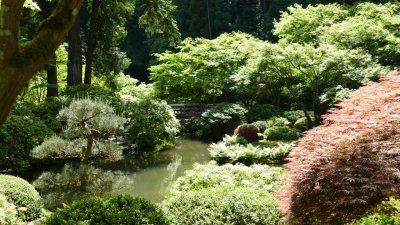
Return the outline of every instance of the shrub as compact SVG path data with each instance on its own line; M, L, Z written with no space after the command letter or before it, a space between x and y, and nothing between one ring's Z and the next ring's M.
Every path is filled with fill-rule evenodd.
M41 121L37 117L30 115L25 116L11 115L5 123L0 129L0 166L4 168L20 171L29 168L29 159L30 151L36 146L42 143L46 137L52 136L52 131Z
M291 124L289 120L283 117L273 117L269 119L268 118L267 123L268 127L285 127L290 125Z
M247 121L251 122L265 120L271 117L278 116L280 116L282 113L282 109L276 106L267 104L260 104L252 106L248 109L246 116Z
M272 127L265 130L264 134L267 138L267 140L294 140L298 139L301 135L301 134L297 129L286 127Z
M256 140L258 137L259 129L255 126L251 124L243 124L239 126L234 130L234 135L240 136L244 138L248 141L250 142Z
M57 118L57 116L60 110L64 107L66 107L71 103L72 99L65 97L52 97L50 98L46 98L46 101L45 101L38 106L33 112L36 116L40 118L46 125L48 127L56 133L60 133L62 131L63 127L62 123Z
M136 102L127 103L124 107L125 114L129 121L125 131L125 138L131 146L131 150L140 151L158 151L173 146L175 139L180 127L178 120L176 119L172 109L164 101L160 102L147 99Z
M194 130L195 136L199 138L213 140L217 140L221 139L224 135L232 132L233 129L239 125L244 123L245 117L247 110L241 106L237 104L229 103L220 103L205 111L199 118L194 118L192 128Z
M218 164L231 163L242 163L246 165L251 165L256 163L260 164L281 162L286 155L290 152L291 148L290 144L281 144L277 146L273 147L264 147L253 146L252 144L244 145L240 145L236 144L232 145L229 145L224 142L218 142L210 145L209 150L211 157L216 160Z
M389 201L384 202L383 204L377 207L377 211L374 214L365 216L351 224L354 225L400 225L400 200L394 198L390 198Z
M5 225L22 225L24 224L22 220L18 217L18 210L23 210L22 208L18 208L14 205L8 202L6 198L3 194L0 193L0 224Z
M291 123L293 124L298 120L304 117L305 117L305 115L304 111L300 110L294 110L290 111L286 111L283 113L283 117L287 118L290 122ZM308 112L308 113L311 117L313 114L313 112Z
M20 178L8 175L0 175L0 193L6 196L7 201L13 204L18 207L25 207L27 211L21 212L21 218L26 221L31 221L40 217L41 215L41 210L43 206L41 199L38 193L33 186L26 181Z
M166 225L168 222L161 208L146 200L125 195L117 195L119 196L99 197L95 197L83 200L76 201L71 204L66 206L62 209L57 211L44 221L44 225L74 224L97 225L112 225L116 224L123 225Z
M294 128L299 129L297 130L301 130L303 131L309 129L307 122L307 118L305 117L303 117L299 119L294 123ZM312 126L315 122L314 118L310 118L312 119L312 124L311 124Z
M250 167L239 165L234 166L229 164L221 166L211 163L207 165L194 164L194 169L186 172L184 176L178 179L174 184L169 195L163 203L167 213L171 216L172 224L187 225L221 225L225 224L236 225L252 225L277 224L280 218L281 214L277 208L276 200L272 193L282 184L275 178L282 172L281 168L257 165Z
M286 213L289 224L345 224L353 221L374 210L382 201L398 194L400 183L398 170L400 166L400 154L399 149L400 131L399 120L396 116L400 109L400 103L397 96L400 84L400 74L396 74L383 78L380 83L372 83L357 90L350 94L350 98L342 101L335 110L331 110L324 120L324 125L309 130L289 155L290 163L286 164L290 170L287 176L288 183L279 191L282 208Z
M251 124L255 126L259 129L259 132L262 133L268 128L267 122L266 124L266 121L256 121L252 123Z

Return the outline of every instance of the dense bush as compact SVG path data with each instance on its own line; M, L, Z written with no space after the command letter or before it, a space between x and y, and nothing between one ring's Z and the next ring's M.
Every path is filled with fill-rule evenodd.
M22 219L26 221L31 221L40 217L41 215L41 211L43 206L41 198L35 188L26 181L20 178L8 175L0 175L0 193L4 195L9 203L11 203L18 207L26 207L26 211L20 211Z
M146 200L125 195L117 195L119 196L101 197L95 197L74 202L70 205L65 206L63 209L57 211L44 221L45 225L75 224L96 225L167 225L168 222L161 208Z
M226 134L231 134L235 127L239 125L244 123L245 117L247 110L241 106L237 104L229 103L220 103L209 109L204 112L200 117L193 120L192 128L196 137L205 139L218 140Z
M22 208L18 208L14 205L8 202L5 196L4 195L0 193L0 224L5 225L22 225L24 224L22 220L19 218L18 214L18 210L22 210Z
M294 123L293 127L299 130L303 131L309 129L307 119L306 117L303 117L299 119ZM315 122L314 120L310 121L312 122L311 127Z
M274 225L278 223L281 215L280 211L277 209L276 200L272 193L282 184L275 178L282 172L281 168L257 165L250 167L239 165L234 166L229 164L221 167L211 163L207 165L195 164L194 169L186 172L184 176L178 179L171 189L171 192L163 204L167 212L170 216L172 220L172 224L181 225L244 225Z
M354 225L400 225L400 199L390 198L389 200L384 202L384 203L377 207L376 211L374 214L365 216L351 224Z
M267 122L266 124L266 121L256 121L252 123L251 124L255 126L259 129L259 132L262 133L268 128Z
M287 165L290 170L287 176L288 183L279 192L282 201L281 206L285 210L289 224L345 224L353 221L372 211L384 200L397 195L400 188L399 176L400 160L399 146L400 128L397 116L400 109L400 104L398 100L398 93L400 81L400 75L396 74L382 79L381 83L372 83L357 90L350 94L350 98L342 101L336 110L332 110L325 118L323 125L308 131L288 157L291 162Z
M180 127L179 123L170 107L164 102L159 102L147 99L135 102L128 103L124 106L125 116L129 119L128 124L125 130L125 139L130 145L131 150L138 151L158 151L173 146L175 139Z
M42 143L44 139L52 135L53 132L41 121L37 117L30 115L11 115L0 129L0 167L3 168L12 169L18 171L23 170L29 167L29 158L31 150L36 146Z
M283 113L283 117L287 118L289 121L289 122L293 124L298 120L304 117L305 117L305 115L304 111L300 110L294 110L290 111L286 111ZM309 115L313 115L313 112L308 112Z
M290 125L291 124L289 120L283 117L273 117L269 119L268 118L267 123L268 127L285 127Z
M290 144L281 144L277 146L273 147L262 147L254 146L251 144L244 145L234 144L226 144L225 139L221 142L210 144L209 150L211 157L219 163L217 164L232 163L242 163L246 165L259 164L274 163L281 162L284 157L290 152L291 148Z
M247 113L246 116L247 121L252 122L257 121L266 120L271 117L280 116L282 113L282 109L276 106L267 104L258 104L253 106L252 106L249 108Z
M255 140L258 138L258 134L260 130L255 126L251 124L243 124L239 126L234 130L234 135L240 136L244 138L248 141L250 142Z
M296 129L288 127L272 127L265 130L264 135L266 136L267 140L294 140L298 139L301 135L300 131Z

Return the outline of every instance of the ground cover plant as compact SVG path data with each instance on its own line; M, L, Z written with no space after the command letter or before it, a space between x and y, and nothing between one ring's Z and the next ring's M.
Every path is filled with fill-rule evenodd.
M173 224L185 225L216 224L220 225L224 224L237 225L241 224L266 225L264 224L272 225L278 223L281 216L280 212L277 208L276 199L272 193L283 183L277 180L277 176L283 172L283 168L271 167L264 165L254 165L250 167L242 165L235 165L228 164L223 166L219 166L214 163L210 163L205 165L195 164L193 170L187 171L185 175L177 180L173 186L163 205L167 213L171 218Z
M287 221L291 224L344 224L360 217L367 212L374 210L381 202L391 196L397 195L400 185L397 172L400 165L398 148L399 142L399 119L397 115L400 108L398 101L400 82L400 74L395 74L382 78L381 82L368 85L355 91L324 118L324 124L307 132L298 144L289 155L290 162L287 166L290 170L288 177L288 182L280 192L280 197Z
M252 143L243 142L241 143L234 140L238 137L233 136L233 137L227 135L222 141L216 143L212 143L209 147L209 151L212 158L219 164L231 163L233 164L237 163L241 163L246 165L259 164L268 164L281 163L285 156L289 153L292 148L291 144L286 144L280 143L275 146L269 147L253 145Z

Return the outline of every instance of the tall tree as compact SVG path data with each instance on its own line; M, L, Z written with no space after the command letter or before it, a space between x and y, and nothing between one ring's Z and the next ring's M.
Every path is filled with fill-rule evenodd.
M4 123L11 109L12 105L21 91L28 83L32 76L46 64L57 48L64 40L69 30L75 21L80 9L83 0L60 0L50 16L41 23L36 33L30 41L25 42L21 42L19 35L21 14L25 0L1 0L0 17L0 124Z
M83 65L82 56L81 31L79 21L79 15L78 17L71 29L68 35L68 65L67 80L67 84L70 86L75 85L82 84L82 63Z

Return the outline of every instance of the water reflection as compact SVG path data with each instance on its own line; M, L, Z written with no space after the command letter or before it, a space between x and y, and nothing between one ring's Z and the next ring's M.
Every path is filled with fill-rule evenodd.
M56 169L43 172L33 183L45 201L46 208L51 209L61 207L63 203L68 203L73 200L96 195L102 195L112 193L123 193L143 197L154 202L158 202L162 200L165 193L169 188L173 182L195 163L204 163L208 162L210 158L207 148L207 144L201 142L182 139L178 141L177 147L171 150L155 154L142 155L135 158L128 158L122 161L111 163L98 162L94 164L84 167L80 166L79 163L71 163L67 164L61 169Z

